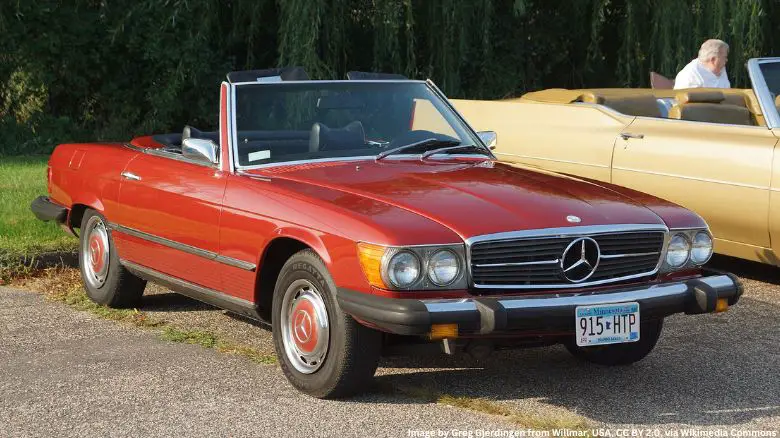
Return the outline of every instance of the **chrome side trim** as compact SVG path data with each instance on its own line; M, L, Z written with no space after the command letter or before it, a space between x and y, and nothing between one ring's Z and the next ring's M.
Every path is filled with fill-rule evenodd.
M753 88L755 94L757 98L767 125L767 128L772 129L780 127L780 115L773 99L770 91L760 68L760 64L769 63L780 63L780 58L756 58L750 59L747 63L747 67Z
M663 176L705 182L728 185L740 187L751 188L764 190L770 189L768 186L760 186L751 184L732 182L714 179L687 176L676 174L661 172L643 170L618 166L613 166L613 170L621 170L631 172L641 173L659 176Z
M140 277L158 283L171 289L181 294L202 302L222 308L248 317L254 319L262 321L262 317L259 315L257 307L253 302L229 295L225 293L192 283L126 260L120 260L120 263L129 270Z
M220 255L214 252L192 246L127 227L114 223L109 223L108 226L112 231L117 231L135 237L152 242L211 260L234 267L249 271L256 271L256 265L248 262Z
M256 271L256 265L252 263L237 259L220 255L215 256L215 261L234 267L249 271Z
M474 264L471 266L478 267L497 267L520 266L542 265L555 264L560 263L560 259L556 259L554 260L536 261L528 262L506 263L482 264Z
M637 253L623 254L605 255L601 255L600 258L603 259L614 259L632 257L636 257L654 255L660 255L660 253L658 252L647 252L643 253Z
M529 159L562 163L569 164L573 164L601 168L609 168L609 165L605 165L588 163L576 162L577 161L548 158L534 156L521 154L516 154L501 152L495 152L496 155L502 156L510 156Z
M465 240L468 272L472 287L476 289L513 289L518 290L549 289L570 289L607 284L650 276L659 272L663 262L663 257L659 257L654 270L632 275L608 279L567 284L553 285L546 284L530 285L515 284L511 285L483 285L473 282L472 263L472 245L476 243L517 239L529 239L549 237L592 237L601 234L607 234L654 231L664 233L661 255L665 253L670 236L669 230L666 225L654 224L617 224L609 225L578 226L516 231L474 236Z

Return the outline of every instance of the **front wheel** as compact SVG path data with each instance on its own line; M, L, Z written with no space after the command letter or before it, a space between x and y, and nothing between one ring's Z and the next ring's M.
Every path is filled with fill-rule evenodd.
M363 389L375 373L381 351L381 334L356 322L351 316L344 314L336 302L336 288L322 260L312 250L303 250L292 256L282 268L276 284L273 300L272 328L275 347L282 371L296 389L318 398L335 398L351 395Z
M660 336L663 325L663 319L640 324L640 340L635 342L588 347L581 347L576 345L574 341L567 342L565 345L568 351L576 357L597 364L611 366L632 364L642 359L650 353L654 348Z

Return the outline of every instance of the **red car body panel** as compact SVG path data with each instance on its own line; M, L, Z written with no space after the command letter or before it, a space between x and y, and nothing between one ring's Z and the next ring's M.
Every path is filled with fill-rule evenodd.
M195 164L178 162L171 166L170 159L142 153L129 163L125 171L141 177L140 181L122 179L119 195L119 204L113 215L107 217L111 222L178 243L211 252L219 253L219 224L227 176L224 172ZM144 266L153 266L159 271L178 278L183 278L212 289L223 290L221 279L221 264L216 261L121 233L113 233L117 248L121 256Z
M548 173L542 173L490 161L431 161L422 164L417 160L390 160L377 162L342 163L294 168L288 171L281 167L271 172L253 171L258 175L266 175L334 191L342 195L351 195L383 204L394 213L400 209L419 215L453 230L462 240L479 235L518 230L572 226L565 218L573 214L583 219L579 225L602 225L620 223L651 224L665 224L664 220L648 206L613 190ZM690 226L705 226L701 219L689 213L679 215L679 207L671 211L676 223L686 223ZM419 243L421 239L410 230L399 242L389 242L398 245ZM460 240L451 240L437 243L454 243ZM372 215L383 214L380 210Z

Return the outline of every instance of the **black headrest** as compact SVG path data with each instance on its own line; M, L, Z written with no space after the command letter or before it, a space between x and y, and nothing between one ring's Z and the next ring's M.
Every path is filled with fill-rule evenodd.
M329 150L340 150L359 149L365 146L365 132L361 121L353 121L342 128L336 129L332 129L321 123L314 123L310 135L309 152L315 152Z
M385 73L365 72L355 71L351 71L347 73L347 79L350 80L400 80L409 79L405 76L399 74Z
M227 78L229 83L248 82L262 82L264 78L269 78L266 80L272 81L275 79L279 81L296 81L309 80L308 75L302 67L285 67L278 68L254 70L236 71L228 73Z

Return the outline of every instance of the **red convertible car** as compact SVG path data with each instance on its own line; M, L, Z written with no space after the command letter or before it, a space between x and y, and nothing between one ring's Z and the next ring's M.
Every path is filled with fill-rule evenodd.
M495 161L490 149L495 134L474 132L433 83L354 72L344 81L311 81L300 68L232 72L221 86L219 131L205 133L187 125L181 133L136 138L128 143L62 144L51 155L48 171L48 196L35 199L30 207L40 220L53 220L80 237L80 268L88 296L97 303L118 307L139 306L146 281L157 282L183 294L248 317L270 322L281 368L294 387L316 397L340 397L365 389L386 346L426 342L438 342L447 353L563 343L577 357L600 364L628 364L641 359L654 348L667 315L723 312L738 301L742 290L734 276L702 269L713 251L707 224L697 215L676 205L626 188Z

